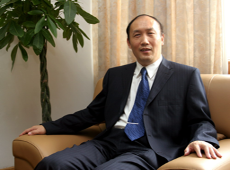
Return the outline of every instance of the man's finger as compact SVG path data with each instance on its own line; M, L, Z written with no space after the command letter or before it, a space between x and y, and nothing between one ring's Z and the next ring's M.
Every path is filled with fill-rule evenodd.
M196 151L197 156L201 158L202 157L201 150L200 146L197 144L195 144L194 147L195 153Z
M30 135L34 135L39 133L39 127L42 125L36 125L38 126L34 126L32 127L27 129L20 134L20 136L27 134Z
M217 157L221 158L223 156L221 154L217 149L213 148L213 150Z
M216 152L215 154L215 150L212 146L210 149L210 154L213 159L216 159L217 157Z
M28 136L29 134L30 136L36 134L35 130L33 131L28 132Z
M31 136L32 135L38 135L42 133L38 130L40 129L36 129L31 131L27 134Z
M210 148L206 146L205 145L203 149L205 153L205 154L208 159L211 159L211 155L212 153Z
M32 131L27 134L30 136L35 135L39 135L40 133L36 130Z
M213 148L214 152L215 153L217 157L221 158L222 156L222 155L217 149Z
M187 146L187 147L184 151L184 155L186 156L190 154L191 152L191 150L189 146Z
M34 128L29 128L25 130L18 136L21 136L26 134L32 130Z
M24 130L19 136L21 136L27 133L26 131L28 130Z

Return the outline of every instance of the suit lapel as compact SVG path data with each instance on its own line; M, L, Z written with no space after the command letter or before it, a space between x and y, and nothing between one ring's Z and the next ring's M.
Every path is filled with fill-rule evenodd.
M160 65L158 70L152 87L147 101L147 105L149 105L152 100L153 102L153 100L161 90L164 86L165 84L171 76L174 71L170 66L170 62L168 61L164 58L163 59Z
M133 63L124 68L126 70L122 71L122 86L123 84L122 88L123 86L122 92L123 96L122 100L124 100L120 103L122 103L121 108L124 108L127 102L128 97L131 87L132 80L134 73L134 71L136 67L136 63Z
M130 91L130 88L132 80L134 73L134 71L136 67L136 63L131 63L133 64L128 65L128 67L123 68L126 70L122 72L123 82L124 91L128 91L126 90Z

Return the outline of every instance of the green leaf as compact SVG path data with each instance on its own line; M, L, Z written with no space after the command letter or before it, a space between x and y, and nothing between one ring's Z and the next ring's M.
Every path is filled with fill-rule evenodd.
M33 45L33 49L36 55L39 55L42 51L44 43L44 38L41 32L37 33L39 34L36 34L33 40L33 44L31 45Z
M9 12L7 12L7 17L8 15L7 19L9 16L13 18L12 19L14 19L16 21L14 18L19 18L17 17L21 18L22 13L23 15L22 7L18 7L18 8L11 9L11 6L10 9L6 9L9 10L13 10ZM19 23L18 21L16 22ZM18 20L20 19L16 19Z
M81 33L74 24L70 24L70 26L75 34L76 34L77 38L78 39L81 46L83 47L84 46L84 42L83 37Z
M11 54L12 65L11 72L13 69L15 61L18 48L18 44L16 45L15 46L12 51Z
M10 7L9 6L5 6L1 8L0 11L0 17L5 11L6 13L6 9Z
M65 31L67 30L63 31L63 38L67 38L67 31Z
M9 24L6 25L0 29L0 40L2 40L5 36L7 30L9 26Z
M23 44L26 46L29 44L32 39L32 38L34 35L34 29L31 29L29 30L25 33L24 38Z
M82 47L84 46L84 42L82 34L77 33L76 36L77 34L77 38L79 42Z
M53 38L49 31L44 29L42 29L42 33L45 38L45 40L46 38L48 42L49 41L53 47L55 47L55 43Z
M59 18L59 16L60 10L54 8L54 7L52 8L50 9L52 10L48 10L49 15L48 13L48 15L54 20L54 19Z
M25 0L25 2L23 8L23 12L26 13L30 10L31 2L31 0Z
M72 39L73 47L76 53L78 52L78 43L77 39L76 34L73 34Z
M64 25L60 22L59 23L59 19L58 21L54 16L50 15L48 15L53 21L57 23L60 28L64 30L65 29Z
M10 33L16 36L21 37L24 35L24 32L20 25L14 22L11 22L9 30Z
M5 20L6 17L3 16L2 18L0 15L0 27L2 27L6 24L4 24Z
M9 40L10 39L6 48L6 51L9 51L7 50L11 47L10 46L14 39L14 35L10 35L12 34L8 35L10 36Z
M53 7L51 3L50 4L50 0L48 1L49 0L44 0L44 1L48 6L52 8Z
M11 0L1 0L0 5L2 5L9 2Z
M33 15L39 15L44 14L44 12L40 10L31 10L33 11L29 11L28 14Z
M42 2L39 0L31 0L34 6L35 5L38 5Z
M90 24L94 24L99 23L99 20L97 18L83 10L79 5L75 6L77 7L77 12L83 17L86 22Z
M12 4L18 1L22 1L20 0L11 0L6 4L9 5L7 4Z
M77 11L75 3L71 1L67 1L66 3L65 1L64 8L64 13L65 19L68 25L74 20L75 16Z
M62 24L62 23L57 20L55 20L59 27L63 30L65 30L65 28Z
M85 33L85 32L78 27L77 28L89 41L90 39Z
M55 9L63 5L64 5L64 1L62 2L56 2L55 5Z
M36 23L34 32L35 34L39 32L41 30L45 23L45 16L44 16Z
M4 48L7 44L8 42L5 36L0 42L0 49Z
M36 24L32 21L27 21L23 23L22 24L22 25L28 28L34 28Z
M57 37L57 27L56 26L50 17L48 15L47 19L48 23L48 26L54 36Z
M20 43L19 46L19 47L21 51L22 56L25 62L28 60L28 55L26 51Z
M90 40L90 39L85 33L82 29L81 30L78 23L73 23L72 26L73 24L73 28L74 26L76 30L81 33L88 39Z
M65 32L65 30L68 26L65 20L66 19L58 19L58 21L62 24L64 28L61 28L64 30Z
M66 35L65 35L67 40L69 40L72 34L72 30L70 29L66 29Z
M7 35L7 36L3 38L0 42L0 49L4 48L12 39L12 35L10 34Z

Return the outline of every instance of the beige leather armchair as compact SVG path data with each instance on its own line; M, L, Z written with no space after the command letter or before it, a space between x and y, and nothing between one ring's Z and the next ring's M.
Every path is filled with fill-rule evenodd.
M184 169L191 170L230 170L230 102L230 76L226 75L203 74L201 75L205 88L206 92L212 119L215 123L218 134L218 138L220 145L219 150L223 156L222 158L212 159L207 159L203 154L203 158L198 158L194 152L188 156L183 156L176 159L172 161L167 163L157 170L164 170L169 169L180 170ZM98 125L95 125L81 132L77 135L40 135L30 136L26 135L16 138L13 142L13 154L15 158L15 170L33 170L39 161L45 157L53 153L66 148L67 147L72 147L74 143L78 145L83 142L91 139L99 133L106 127L103 123ZM98 94L102 87L102 79L100 79L95 89L94 97Z

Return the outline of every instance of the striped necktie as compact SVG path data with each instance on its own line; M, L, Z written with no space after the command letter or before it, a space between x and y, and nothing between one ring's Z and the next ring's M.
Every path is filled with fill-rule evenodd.
M130 140L133 141L145 135L145 131L143 119L143 113L146 103L149 93L149 86L148 81L146 76L147 72L146 68L144 66L141 70L142 78L139 85L136 96L135 102L131 112L128 119L128 123L125 128L125 132Z

